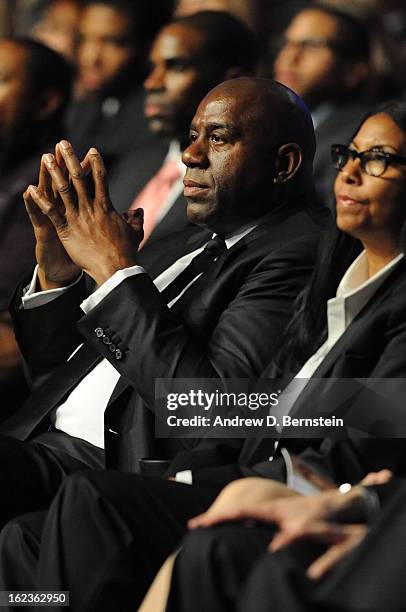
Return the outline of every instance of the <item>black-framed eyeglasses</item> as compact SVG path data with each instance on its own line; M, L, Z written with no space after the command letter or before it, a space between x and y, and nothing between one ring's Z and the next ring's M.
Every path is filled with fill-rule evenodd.
M384 173L389 165L394 163L399 164L406 165L406 157L399 156L394 154L378 151L370 150L362 152L358 152L344 145L334 144L331 148L331 155L333 164L337 170L341 171L348 162L349 158L353 159L359 159L362 171L371 176L378 177Z

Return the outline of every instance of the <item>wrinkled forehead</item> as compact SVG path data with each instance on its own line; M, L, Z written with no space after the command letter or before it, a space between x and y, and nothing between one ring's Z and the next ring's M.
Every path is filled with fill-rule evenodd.
M241 131L248 132L254 129L257 121L263 113L261 111L261 105L253 96L245 95L243 92L239 95L216 89L209 93L201 102L198 107L192 123L196 127L208 124L217 124L237 128Z
M197 109L192 123L221 122L237 119L236 106L236 101L228 96L212 96L208 95L202 100Z

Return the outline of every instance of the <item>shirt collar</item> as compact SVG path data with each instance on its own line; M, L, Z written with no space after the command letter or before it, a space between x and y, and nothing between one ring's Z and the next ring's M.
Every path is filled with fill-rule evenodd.
M400 254L393 259L373 277L368 278L368 261L364 250L351 265L343 277L338 287L336 297L328 300L327 307L328 339L326 345L329 349L344 332L347 328L375 294L396 266L404 258L403 254Z
M183 174L186 168L182 161L182 153L181 149L180 142L176 140L172 140L169 145L168 153L167 154L164 163L168 161L177 161L180 169L182 173L182 181L183 179Z
M395 257L377 273L368 279L368 262L365 250L355 259L344 275L337 289L337 297L351 298L352 296L366 292L369 293L371 289L375 292L380 287L396 265L405 256L401 253Z

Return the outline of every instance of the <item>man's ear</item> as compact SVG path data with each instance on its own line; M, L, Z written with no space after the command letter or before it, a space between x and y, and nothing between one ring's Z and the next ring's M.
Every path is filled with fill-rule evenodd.
M45 91L38 103L37 117L40 119L45 119L53 113L60 105L62 101L60 92L54 91L55 90Z
M294 177L301 165L302 161L302 152L300 146L296 143L288 143L283 145L279 148L277 153L276 174L273 180L275 184L283 184L290 180Z

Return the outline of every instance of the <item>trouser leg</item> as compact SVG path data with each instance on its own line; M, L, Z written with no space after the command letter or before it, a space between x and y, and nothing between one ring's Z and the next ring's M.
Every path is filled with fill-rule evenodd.
M46 512L37 512L20 517L9 522L3 529L0 534L0 590L36 590L36 576L38 565L38 561L41 533L43 524L46 516Z
M267 553L260 558L253 567L237 601L236 610L240 612L282 612L322 612L323 608L318 608L312 601L312 597L316 583L307 578L305 573L308 559L304 563L301 547L288 547L290 548L273 554Z
M133 610L137 608L160 566L166 558L178 545L186 529L187 520L206 509L217 495L217 489L185 485L161 479L108 471L88 471L72 476L66 480L55 499L48 513L43 530L39 560L37 588L41 590L70 590L71 607L77 612L124 610Z
M274 535L274 527L257 524L251 528L239 523L230 523L207 529L199 529L191 533L184 539L182 549L176 559L167 609L171 612L208 612L226 612L234 610L242 586L252 566L268 545Z
M0 489L2 493L0 507L0 527L14 517L30 512L47 509L62 482L66 476L76 471L91 467L100 467L105 453L100 449L93 447L88 451L89 444L78 440L78 445L84 445L86 460L80 460L62 449L49 448L41 442L42 437L37 438L38 441L25 442L10 437L0 436ZM65 434L48 434L49 440L63 440Z

